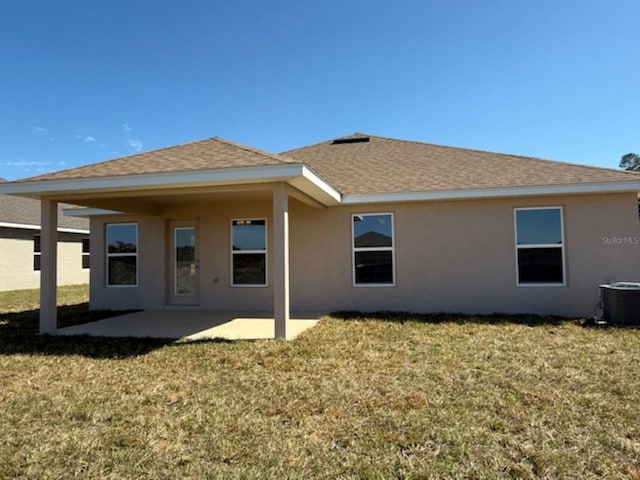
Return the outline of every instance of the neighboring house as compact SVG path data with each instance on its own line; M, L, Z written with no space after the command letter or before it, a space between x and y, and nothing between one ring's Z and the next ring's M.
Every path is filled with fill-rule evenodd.
M277 336L284 337L290 310L328 312L334 310L399 310L419 312L530 313L581 316L593 315L601 282L640 280L640 230L637 207L640 177L638 173L357 134L274 155L216 137L1 185L0 192L41 198L44 212L51 212L59 200L90 208L80 213L91 216L91 308L163 309L187 307L192 309L274 311ZM41 331L55 330L55 297L43 299ZM53 292L53 260L43 273L49 293ZM55 217L49 213L46 231L54 229Z
M0 194L0 291L40 288L40 262L41 258L40 237L40 202L36 200ZM61 205L58 214L58 262L57 285L81 284L89 282L89 220L64 216L62 212L63 205ZM3 178L0 183L5 182Z

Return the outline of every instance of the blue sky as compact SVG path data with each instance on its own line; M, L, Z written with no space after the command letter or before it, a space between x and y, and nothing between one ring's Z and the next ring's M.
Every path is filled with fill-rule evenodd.
M355 132L359 132L616 168L623 153L640 152L640 42L638 38L640 3L636 0L589 1L561 0L439 0L350 0L122 1L19 0L0 4L0 177L15 179L217 135L274 153Z

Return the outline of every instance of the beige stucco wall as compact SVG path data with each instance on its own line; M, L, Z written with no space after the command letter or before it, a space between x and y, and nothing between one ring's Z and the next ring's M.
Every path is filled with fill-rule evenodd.
M321 223L315 218L293 214L292 242L295 246L291 265L299 265L302 261L301 250L319 250L323 255L307 257L306 268L314 276L304 277L296 271L295 284L292 288L292 308L319 308L324 304L330 309L358 309L367 310L386 309L431 312L443 311L473 313L512 312L568 315L591 315L599 297L598 284L620 280L640 280L640 244L605 244L603 237L631 238L640 241L637 202L634 195L621 194L586 197L582 196L530 199L511 199L430 203L342 208L328 211ZM566 287L517 286L513 208L536 206L562 206L564 214L566 269ZM393 212L395 225L395 259L396 285L392 287L352 287L350 258L350 213ZM331 231L331 225L337 226L333 234L324 236L312 233L312 229ZM332 268L323 268L326 258L342 257L343 261L332 263Z
M271 233L271 204L263 202L234 202L234 205L212 204L183 205L170 210L165 217L123 215L96 217L91 219L92 249L96 254L91 256L91 297L90 304L92 309L162 309L169 303L169 275L167 246L169 242L169 221L174 220L192 220L197 221L200 264L199 273L200 306L204 309L227 310L240 308L251 311L268 310L272 308L272 292L270 287L230 287L230 223L233 218L267 218L269 237ZM106 287L106 268L104 232L108 223L122 223L138 222L138 287ZM268 250L272 241L268 238Z
M114 217L95 217L91 219L91 254L90 308L119 310L128 309L157 309L164 308L164 219L159 217L145 216L131 216L119 215ZM106 282L105 231L105 223L129 223L138 222L138 287L107 287Z
M40 288L40 272L33 269L33 250L34 246L33 237L40 232L34 230L12 229L3 228L0 234L0 291ZM89 271L82 268L82 238L87 235L64 233L59 233L58 240L58 264L57 277L58 285L85 284L89 282Z
M371 205L314 209L295 200L290 200L291 288L291 307L293 311L372 310L400 310L420 312L443 311L473 313L512 312L584 316L591 315L599 297L598 284L621 280L640 280L640 233L636 196L632 194L610 194L594 196L575 196ZM165 217L133 216L96 217L92 219L92 229L91 308L163 308L168 303L166 255L169 219L197 220L199 229L200 270L200 308L220 310L268 310L272 308L271 270L272 244L272 205L269 199L252 202L215 203L176 206ZM566 262L566 287L517 287L513 208L539 206L563 206ZM351 266L351 213L390 212L394 214L395 240L395 287L353 287ZM230 287L230 221L239 218L268 218L268 287ZM104 223L139 221L139 285L135 287L105 288Z

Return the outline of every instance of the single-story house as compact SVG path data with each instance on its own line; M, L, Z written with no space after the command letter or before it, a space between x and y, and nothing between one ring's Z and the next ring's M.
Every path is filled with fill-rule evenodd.
M0 194L0 291L40 288L40 265L41 255L40 232L40 202L36 200ZM63 216L63 207L71 207L60 204L58 210L58 244L57 249L59 264L57 275L57 285L85 284L89 282L89 222L86 218ZM5 182L3 178L0 183Z
M43 213L41 331L55 331L55 255L50 242L57 223L55 213L58 201L81 205L91 220L90 308L239 310L273 311L276 337L285 337L290 311L325 312L337 310L490 313L495 312L591 316L599 299L600 283L640 280L640 226L638 216L639 173L360 134L355 134L277 154L273 154L216 137L53 173L1 185L0 192L40 199Z

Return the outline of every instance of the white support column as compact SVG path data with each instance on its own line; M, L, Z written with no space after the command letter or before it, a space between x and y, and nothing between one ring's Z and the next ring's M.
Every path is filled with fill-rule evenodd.
M57 201L42 198L41 201L41 251L40 294L40 307L39 330L41 334L48 333L54 333L57 329Z
M273 302L275 326L275 338L287 339L287 328L290 315L289 296L289 236L288 201L288 189L286 184L279 184L274 187L273 196L273 285L274 298Z

